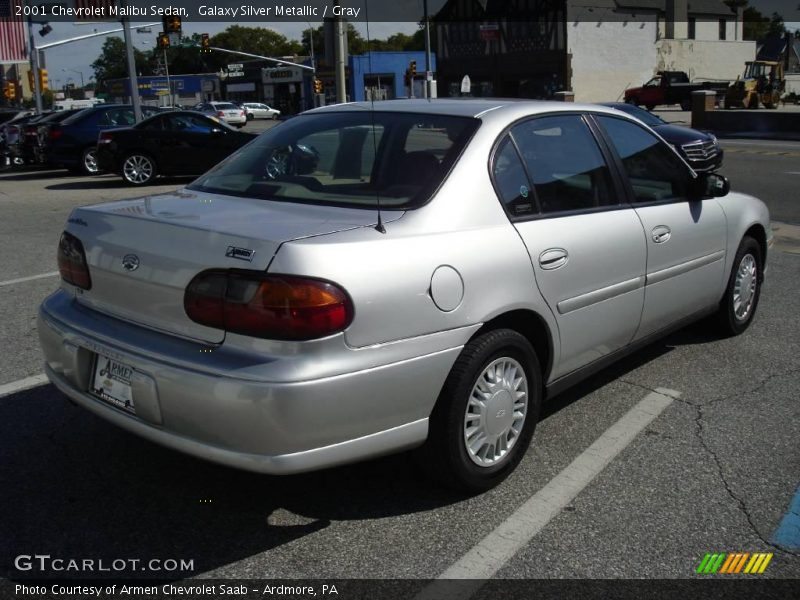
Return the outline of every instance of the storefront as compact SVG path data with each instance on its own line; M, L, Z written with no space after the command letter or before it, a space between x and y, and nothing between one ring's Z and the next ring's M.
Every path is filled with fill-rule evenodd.
M220 84L218 74L210 73L205 74L175 75L168 78L164 76L142 76L138 77L139 96L144 104L157 106L180 105L190 107L200 102L220 98ZM107 81L108 89L108 94L114 102L128 102L130 97L130 82L128 78L111 80Z

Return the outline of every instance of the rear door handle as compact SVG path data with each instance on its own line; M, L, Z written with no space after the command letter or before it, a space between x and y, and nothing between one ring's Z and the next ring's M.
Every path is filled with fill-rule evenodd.
M557 269L565 265L568 260L568 254L566 250L561 248L554 248L543 251L539 256L539 263L542 269L547 270L552 270Z
M651 235L654 242L658 244L667 242L671 237L671 231L669 227L664 225L660 225L655 227L652 231Z

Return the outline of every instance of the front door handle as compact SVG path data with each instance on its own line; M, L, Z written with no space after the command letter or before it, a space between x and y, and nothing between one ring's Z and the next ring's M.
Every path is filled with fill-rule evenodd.
M554 248L543 251L539 256L539 263L542 269L547 270L552 270L557 269L565 265L568 260L568 254L566 250L561 248Z
M654 242L658 244L667 242L671 237L671 231L669 227L664 225L660 225L655 227L652 231L651 235Z

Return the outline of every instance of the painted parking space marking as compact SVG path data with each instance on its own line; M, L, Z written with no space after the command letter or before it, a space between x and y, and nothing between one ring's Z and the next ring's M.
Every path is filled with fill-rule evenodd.
M439 576L437 581L433 582L420 592L416 600L453 599L466 599L475 594L482 586L485 580L490 578L554 518L599 474L653 421L681 394L676 391L661 387L646 396L610 427L588 448L510 516ZM456 583L450 580L463 580Z
M28 377L23 379L0 385L0 398L9 395L37 387L48 383L49 381L44 373Z
M793 549L800 549L800 487L798 487L786 513L773 534L771 542L784 548Z
M58 276L59 272L50 272L26 277L18 278L0 282L0 287L12 285L20 283L52 277Z

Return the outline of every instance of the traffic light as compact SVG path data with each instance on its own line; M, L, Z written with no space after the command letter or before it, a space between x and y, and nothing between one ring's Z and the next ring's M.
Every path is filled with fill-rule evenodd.
M35 87L34 78L34 74L33 70L28 70L27 73L29 87L32 93Z
M7 100L12 101L16 99L16 86L14 82L7 80L4 87L4 95Z
M49 84L48 73L47 69L39 68L39 80L40 92L43 92L49 89Z
M211 53L209 34L204 32L201 36L201 53Z
M169 34L173 33L180 36L182 32L182 22L181 17L174 15L164 16L162 20L163 28L164 33Z
M417 65L416 60L411 60L409 64L409 74L411 78L415 77L417 73L416 67Z
M157 37L157 48L160 50L167 50L170 46L170 42L169 37L165 32L160 32Z
M323 86L323 82L319 79L315 78L313 81L313 86L315 94L319 94L323 93L324 88Z

